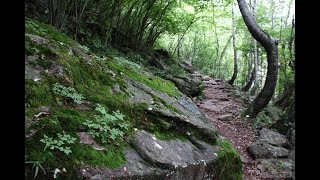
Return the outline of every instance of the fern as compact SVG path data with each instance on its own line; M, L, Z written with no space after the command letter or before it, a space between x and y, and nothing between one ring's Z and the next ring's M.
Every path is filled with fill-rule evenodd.
M78 104L82 104L84 99L83 95L78 93L77 93L75 89L71 87L65 87L57 83L55 84L53 84L53 91L54 93L62 96L65 97L71 98L74 102Z
M88 120L87 120L82 124L88 127L88 131L91 136L95 138L98 138L101 142L102 143L106 143L111 140L115 141L114 140L123 138L125 132L129 130L129 124L123 120L125 116L121 114L119 110L116 111L111 114L108 113L105 107L104 107L99 104L97 104L95 110L99 112L101 114L95 115L94 114L95 119L94 121Z

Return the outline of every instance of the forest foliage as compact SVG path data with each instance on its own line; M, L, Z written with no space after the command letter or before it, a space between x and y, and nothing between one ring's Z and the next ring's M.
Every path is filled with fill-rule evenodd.
M111 46L123 51L133 51L147 53L152 50L161 48L169 51L176 60L189 62L201 72L215 78L227 80L231 78L234 67L234 53L237 52L237 76L233 84L248 92L248 95L256 95L262 88L266 79L267 69L266 52L258 42L256 48L257 64L257 70L255 71L254 61L255 51L254 41L242 18L239 7L235 6L235 24L232 23L232 5L238 2L230 0L225 1L213 0L125 0L49 0L45 1L33 0L26 0L26 15L39 20L47 22L76 41L86 45L93 51L104 52L108 51ZM268 34L278 40L279 64L279 72L276 90L271 102L284 110L288 107L294 91L295 37L294 0L257 0L246 0L250 10L254 15L259 26ZM235 52L232 44L232 26L235 27Z

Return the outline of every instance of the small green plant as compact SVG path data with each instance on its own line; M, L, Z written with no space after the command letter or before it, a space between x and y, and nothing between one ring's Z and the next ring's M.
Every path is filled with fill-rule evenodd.
M101 114L93 116L95 117L95 121L87 120L83 123L84 125L88 127L90 135L95 138L99 138L99 140L103 143L105 143L110 139L114 140L118 138L122 138L125 133L124 131L127 131L129 128L129 124L127 124L124 120L124 115L119 112L118 110L116 111L111 114L108 113L105 107L104 107L99 104L98 103L95 110L99 112Z
M82 104L84 98L82 94L77 93L75 89L71 87L65 87L60 84L56 83L54 84L53 85L53 92L56 94L66 97L70 98L75 102L79 104Z
M253 126L254 124L255 128L263 127L267 127L271 125L272 124L272 120L271 117L266 114L265 111L263 111L256 117L256 121L255 119Z
M42 166L41 163L43 162L37 161L28 161L24 163L33 164L32 169L32 170L35 169L34 176L34 178L36 178L38 174L40 168L42 170L45 175L46 173L46 172Z
M72 152L70 148L71 147L69 147L65 145L74 144L76 138L72 137L69 135L68 134L62 135L58 133L58 139L54 139L51 137L46 136L48 135L44 135L44 138L39 141L45 144L45 146L44 150L45 150L49 147L52 150L57 149L62 152L66 154L67 155Z
M87 46L83 45L82 45L77 46L86 52L84 53L88 53L90 50Z

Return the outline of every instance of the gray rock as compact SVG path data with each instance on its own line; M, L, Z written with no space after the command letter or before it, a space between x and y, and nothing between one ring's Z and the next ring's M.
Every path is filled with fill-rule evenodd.
M25 67L25 79L30 79L36 81L37 81L41 80L41 76L40 75L41 71L28 64L26 64Z
M78 178L81 179L93 179L97 180L116 179L151 179L155 178L160 179L164 179L168 173L169 175L171 171L162 169L155 167L154 167L142 159L135 150L131 149L127 149L126 151L125 149L126 164L116 169L114 169L103 167L99 167L85 166L78 169L77 174Z
M289 159L293 160L294 162L295 160L295 150L289 150L289 156L288 154Z
M294 149L295 149L295 129L292 129L290 132L289 138L290 142L290 147Z
M45 112L49 113L51 111L51 107L47 106L41 106L38 108L41 112Z
M98 180L111 179L163 179L181 180L180 179L192 180L213 179L216 175L216 171L215 167L219 167L216 160L218 157L217 153L219 147L210 145L199 141L206 149L200 150L189 141L172 140L168 141L163 141L156 139L153 135L142 130L143 131L138 130L135 136L131 141L132 144L135 149L125 149L126 164L118 168L114 169L103 167L84 166L78 169L77 173L78 179L94 179Z
M79 136L80 142L82 144L90 145L95 149L99 151L107 150L104 147L100 146L96 143L94 139L92 139L90 135L86 132L80 132L76 134Z
M272 158L270 157L277 158L288 157L288 150L282 147L278 147L274 146L271 145L266 142L262 142L258 141L258 142L253 143L248 147L248 151L255 159L264 158Z
M263 179L291 179L295 178L295 165L293 161L289 159L276 159L272 158L270 159L260 159L256 160L256 161L262 172L259 177Z
M149 162L159 167L168 168L173 170L180 166L185 167L191 164L196 164L202 161L209 163L213 161L217 155L213 153L217 152L218 148L207 144L203 142L199 142L205 147L204 151L199 149L193 144L189 141L182 142L181 140L162 141L156 138L151 134L144 131L137 131L136 137L134 139L132 143L135 148L142 158L146 159Z
M201 79L192 74L187 74L183 76L175 76L169 75L165 76L165 79L167 79L171 81L176 85L179 90L190 97L192 97L199 96L202 92L202 83Z
M204 100L204 103L200 105L200 107L210 111L217 112L218 112L223 108L229 104L229 102L225 101L210 100L206 100L205 102Z
M26 34L26 36L30 37L31 40L36 43L40 45L45 45L49 43L50 42L46 39L36 35L32 34Z
M274 131L264 128L259 132L260 136L259 137L261 141L265 141L272 145L281 146L286 146L288 143L288 139L283 135Z
M267 144L267 143L260 142L257 142L253 143L249 146L247 150L248 150L248 151L255 159L260 158L268 158L272 156L270 155L272 155L270 151L268 151L267 146L266 148Z
M120 93L121 91L120 86L117 84L115 84L115 86L114 84L112 88L113 92L117 93Z
M223 115L217 118L220 120L223 121L231 121L233 119L233 115L231 114L225 114L227 115Z
M85 54L84 50L79 47L71 47L72 52L76 55L82 59L80 60L82 60L87 63L87 64L92 65L92 62L93 58L86 53Z
M52 62L52 63L47 72L48 74L52 74L57 76L60 77L64 77L64 72L63 68L61 64L57 62Z
M182 63L180 63L178 64L188 72L192 74L196 71L195 70L191 63L191 62L182 61L184 62Z
M170 120L174 123L183 123L187 126L191 126L197 129L206 136L210 139L214 140L217 136L217 130L209 121L204 115L204 114L200 112L196 105L193 103L191 99L184 95L178 98L172 97L165 93L153 90L153 89L141 83L130 80L127 76L126 80L127 84L127 91L134 95L128 99L128 103L131 104L145 103L149 106L146 109L148 112L154 114L155 116L159 116ZM167 107L162 102L154 103L153 96L163 100L167 104L169 104L176 109L179 113L173 111ZM183 128L183 126L180 127Z

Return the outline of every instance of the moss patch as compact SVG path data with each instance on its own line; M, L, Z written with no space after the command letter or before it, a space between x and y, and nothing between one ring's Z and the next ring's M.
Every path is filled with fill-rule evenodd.
M232 179L233 180L242 180L242 164L239 153L235 150L229 142L225 140L219 140L218 142L217 140L217 145L221 148L217 153L218 155L216 165L217 163L216 171L217 179L222 180L228 180Z
M112 146L106 146L107 151L98 151L87 145L86 145L79 148L75 149L72 155L72 158L77 160L79 163L82 162L89 165L93 165L102 167L117 168L124 164L125 164L126 161L125 156L123 152L124 148L123 146L118 147Z
M120 75L123 73L133 80L140 82L150 87L155 90L169 94L171 96L175 97L179 97L182 95L181 93L174 84L170 81L165 80L156 76L152 76L152 75L149 76L145 75L145 72L138 72L130 68L129 66L123 65L122 66L118 64L114 61L108 61L108 67L109 67L115 72Z

